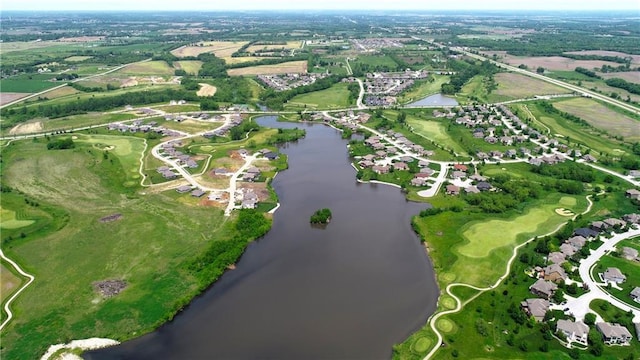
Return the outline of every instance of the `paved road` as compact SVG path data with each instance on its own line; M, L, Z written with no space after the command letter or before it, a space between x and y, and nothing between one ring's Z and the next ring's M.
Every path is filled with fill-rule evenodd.
M357 79L355 80L358 82L360 89L359 95L357 101L357 108L360 109L367 109L367 106L366 106L362 103L365 92L364 85L362 81L363 80Z
M634 322L640 322L640 308L635 306L630 306L614 297L602 289L602 283L592 278L591 273L592 269L602 256L614 249L619 242L626 239L640 236L640 228L630 230L624 233L616 234L610 239L606 239L604 243L597 249L592 251L590 256L580 262L579 273L583 283L587 284L589 288L589 292L577 298L570 298L562 308L569 308L571 313L575 316L576 320L583 320L585 315L590 312L589 304L596 299L601 299L606 301L625 312L632 311L634 315Z

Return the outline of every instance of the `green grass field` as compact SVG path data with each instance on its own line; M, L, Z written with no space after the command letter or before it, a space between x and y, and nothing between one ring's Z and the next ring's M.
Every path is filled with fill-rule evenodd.
M29 226L35 222L35 220L21 219L17 219L16 212L11 210L0 207L0 229L17 229Z
M56 76L52 74L31 74L29 75L20 75L3 79L0 85L0 92L36 93L53 87L65 84L65 82L54 82L49 80Z
M176 69L180 69L185 70L188 74L197 75L198 72L202 66L202 61L192 60L184 60L182 61L175 61L174 64L174 68Z
M122 69L115 72L115 74L118 74L134 76L170 76L174 74L174 69L169 66L165 61L149 61L147 62L141 62L132 64Z
M387 56L367 55L359 55L355 61L360 63L365 64L372 66L380 66L387 67L391 70L394 70L398 68L398 64L394 60Z
M422 80L418 81L407 91L402 93L398 98L398 103L402 104L417 101L423 98L440 92L442 84L449 82L449 76L433 75L434 79L432 82L426 80Z
M314 109L334 109L345 108L352 104L349 103L349 95L348 84L344 83L339 83L327 89L299 95L297 95L284 105L286 109L299 109L303 108Z
M10 297L13 293L22 283L22 279L15 274L10 269L11 265L7 264L3 261L0 267L0 304L4 304L5 300ZM6 315L3 310L2 319L5 319Z
M551 203L542 205L529 209L527 213L517 217L506 220L493 219L472 224L463 231L462 235L468 242L464 245L459 247L457 251L462 255L469 258L485 258L495 249L514 244L517 239L523 235L540 234L550 230L567 219L555 213L555 209L560 208L568 208L576 212L572 207L576 205L577 201L574 197L563 196L557 203Z
M453 139L446 130L446 126L442 122L433 120L424 120L411 116L407 116L407 123L413 127L415 133L423 136L443 146L447 149L450 149L462 156L468 156L467 152L456 142Z
M40 222L14 231L25 230L26 236L7 241L8 233L3 230L3 248L7 254L21 263L25 269L36 277L36 282L14 303L17 316L3 333L2 359L38 358L49 345L92 336L126 339L150 330L168 319L177 308L185 304L196 291L197 281L185 271L186 261L204 250L212 240L223 241L229 238L229 230L220 210L177 200L173 192L144 195L137 195L138 167L143 144L141 139L116 136L81 136L75 141L77 145L73 150L47 150L44 142L18 142L3 151L3 183L39 200L39 207L28 207L17 192L1 196L2 208L21 213L23 207L50 214L54 211L66 213L66 226L61 226L37 233L28 232ZM116 299L103 299L92 290L92 282L105 279L125 279L129 285ZM123 219L110 223L100 223L99 218L121 212ZM105 148L111 147L107 156L103 156ZM57 214L56 219L65 219Z
M613 135L618 135L623 137L630 142L634 142L640 140L640 120L625 115L611 109L592 99L581 98L572 99L554 102L553 106L560 110L577 116L588 122L592 126L604 130Z
M113 114L91 113L86 114L74 115L61 118L45 120L43 122L43 127L45 131L51 131L65 129L70 129L93 125L105 124L110 122L126 120L135 118L136 116L132 114L120 113Z

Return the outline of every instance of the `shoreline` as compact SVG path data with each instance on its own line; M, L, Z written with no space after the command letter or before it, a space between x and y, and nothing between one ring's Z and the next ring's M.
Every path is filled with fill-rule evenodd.
M120 344L120 342L112 339L102 338L87 338L89 339L73 340L66 344L61 344L51 345L45 353L39 360L52 360L58 358L66 360L75 360L77 359L82 360L82 357L70 352L76 349L81 349L82 351L93 350L114 346Z

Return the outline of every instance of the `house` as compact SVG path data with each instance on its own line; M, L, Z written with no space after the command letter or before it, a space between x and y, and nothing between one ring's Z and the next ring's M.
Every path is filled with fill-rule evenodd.
M471 193L472 194L477 194L481 192L477 187L472 185L473 186L469 186L464 189L467 194Z
M487 182L483 181L481 181L477 183L476 186L480 191L488 191L492 189L492 185Z
M427 185L427 178L421 177L414 177L411 181L411 185L414 186L423 186Z
M565 336L568 342L576 342L586 346L587 344L587 339L589 331L589 327L581 322L575 322L567 320L561 319L557 321L556 331L561 333Z
M193 188L189 185L183 185L179 187L175 190L179 193L183 193L190 192L192 189Z
M633 178L640 178L640 170L630 170L628 175Z
M521 303L521 307L529 317L534 317L537 322L543 321L545 314L549 310L550 304L548 300L536 298L530 298L532 299L527 299Z
M567 243L574 247L575 249L579 251L585 245L587 241L588 240L581 236L574 236L565 241Z
M598 232L602 232L608 229L609 226L605 223L601 221L595 221L590 224L590 228Z
M552 282L543 280L544 279L538 279L529 289L533 294L541 297L545 299L550 299L558 288L557 285Z
M601 322L596 324L596 328L602 335L605 344L610 345L618 344L621 345L628 345L632 337L631 333L625 327L618 324L614 324L606 322Z
M561 266L557 264L553 264L548 266L543 269L544 274L543 276L544 280L546 280L554 282L558 282L559 280L563 280L563 281L567 278L567 274Z
M243 200L241 204L241 208L244 209L255 209L257 206L257 201L254 199L249 199L247 200Z
M595 231L591 229L587 228L577 228L579 229L575 229L573 235L576 236L581 236L585 238L585 239L589 239L597 237L599 234Z
M640 214L635 214L635 213L633 214L627 214L623 216L623 220L624 220L629 223L635 224L639 224L640 222Z
M372 169L375 173L380 174L387 174L389 171L389 167L387 166L373 166Z
M466 165L462 164L454 164L453 167L454 169L460 171L465 172L469 169L468 168Z
M636 200L640 200L640 191L639 191L635 189L630 189L625 192L625 196L628 198L634 199Z
M600 274L601 279L607 283L615 283L620 284L626 281L626 276L617 268L613 267L609 267L605 272Z
M268 159L269 160L274 160L279 158L279 154L274 152L270 152L264 154L264 157Z
M446 188L446 194L451 195L459 195L460 191L460 189L458 186L452 185L447 185Z
M561 252L551 252L547 257L547 261L553 264L560 264L564 262L566 258L566 255Z
M628 247L623 247L622 250L622 254L621 254L624 259L631 260L631 261L638 260L638 256L639 252L636 249Z
M203 196L204 194L205 196L205 192L200 189L193 189L195 190L191 191L191 196L196 197L198 198Z
M458 171L453 171L451 175L451 178L454 179L460 179L466 177L466 172Z
M635 287L630 293L630 298L636 302L640 303L640 287Z
M217 168L215 169L214 170L214 175L219 176L227 176L232 175L232 172L227 169L223 168Z
M592 163L597 161L597 159L593 156L589 154L587 154L583 156L582 159L587 162Z
M168 171L164 171L160 174L162 175L164 179L169 179L167 180L175 179L177 176L177 174L176 174L170 170L166 170Z
M249 182L253 182L258 178L260 174L259 173L245 172L247 173L243 174L242 180L245 181Z
M602 221L610 227L617 229L621 229L625 227L626 226L626 222L622 220L614 218L609 218Z
M409 166L406 163L402 162L397 162L393 164L393 169L396 170L409 170Z

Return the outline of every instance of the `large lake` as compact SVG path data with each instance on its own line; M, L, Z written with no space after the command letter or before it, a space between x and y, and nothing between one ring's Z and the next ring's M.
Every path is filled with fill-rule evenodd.
M278 123L273 116L258 119L260 125L272 127L305 127L307 138L280 148L289 156L289 169L277 175L272 183L282 205L275 215L272 229L265 237L251 244L233 271L229 271L174 319L154 332L115 347L85 353L85 359L385 359L391 358L392 345L399 343L425 323L435 309L438 292L431 263L410 225L410 218L429 205L407 202L399 189L384 185L357 184L346 150L346 142L337 130L324 125ZM333 219L326 229L311 228L308 217L316 210L325 207L332 209Z
M453 98L445 96L441 94L436 94L429 96L407 105L408 107L425 106L457 106L458 102Z

